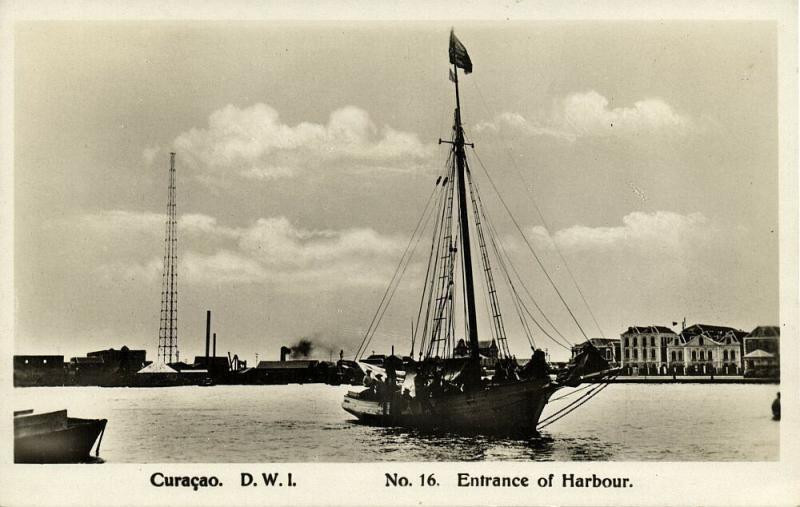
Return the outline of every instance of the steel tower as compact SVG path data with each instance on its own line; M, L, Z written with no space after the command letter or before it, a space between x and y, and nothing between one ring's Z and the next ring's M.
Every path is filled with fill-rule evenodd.
M167 363L179 360L177 337L177 243L175 153L171 152L170 159L168 197L166 226L162 281L159 337L158 357L162 362Z

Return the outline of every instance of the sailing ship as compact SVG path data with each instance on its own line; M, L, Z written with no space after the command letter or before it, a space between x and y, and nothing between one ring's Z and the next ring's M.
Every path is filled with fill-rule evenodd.
M589 379L606 379L615 372L588 341L566 369L554 376L542 351L534 348L529 327L522 325L535 353L525 367L520 367L508 346L499 297L490 259L493 255L511 287L516 308L525 320L522 299L512 280L510 262L487 216L471 174L466 148L475 146L467 142L462 122L459 88L459 68L466 74L472 73L472 63L464 46L451 30L449 49L450 77L455 89L455 108L451 137L438 142L450 146L447 162L424 211L416 230L427 220L432 222L433 235L423 292L416 321L413 325L411 355L404 360L392 355L380 367L364 362L358 363L365 371L365 390L347 392L342 403L343 409L365 423L416 428L435 428L493 433L535 433L540 426L541 414L553 394L566 386L574 387ZM480 340L476 306L476 282L473 271L473 248L477 248L480 261L491 340ZM398 278L408 264L415 232L356 356L365 352L368 341L394 292ZM495 350L497 359L480 354L488 341ZM456 319L461 319L467 340L457 338ZM569 412L587 400L585 395L569 406ZM487 379L488 367L494 368L494 375ZM414 360L415 344L419 352L419 360Z

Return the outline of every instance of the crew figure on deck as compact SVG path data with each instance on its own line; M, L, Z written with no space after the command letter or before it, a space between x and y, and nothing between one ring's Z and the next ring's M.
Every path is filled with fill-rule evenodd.
M523 378L544 379L548 379L551 372L548 363L547 364L545 353L540 349L536 349L533 353L531 360L526 364L521 373Z

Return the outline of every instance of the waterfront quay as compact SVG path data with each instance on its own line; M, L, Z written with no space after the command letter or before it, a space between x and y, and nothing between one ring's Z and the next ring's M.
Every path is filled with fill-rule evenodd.
M112 348L87 353L85 357L72 357L66 362L63 355L14 355L14 383L16 387L53 386L161 387L166 386L227 384L232 385L261 385L314 383L341 384L358 384L363 376L362 368L354 361L344 360L342 351L337 362L308 358L313 345L307 341L305 346L281 347L277 360L260 361L253 367L236 355L218 356L216 334L211 331L210 310L206 315L205 355L196 356L192 362L156 363L146 360L146 350L134 350L124 346L118 350ZM616 338L591 338L572 347L573 358L588 346L595 347L611 366L619 369L619 375L610 381L620 383L780 383L780 328L776 326L757 326L750 333L730 327L697 323L687 327L684 322L679 332L662 325L630 326ZM480 347L481 364L487 372L492 371L498 359L498 348L494 341L488 341ZM363 361L382 368L387 356L374 353ZM553 371L565 367L567 363L551 363ZM412 358L401 359L392 354L392 358L403 364ZM467 355L456 346L456 355Z

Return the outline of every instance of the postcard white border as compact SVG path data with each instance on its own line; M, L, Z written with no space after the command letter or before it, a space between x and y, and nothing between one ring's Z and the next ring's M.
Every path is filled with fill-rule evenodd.
M9 399L12 375L14 289L13 274L13 25L19 20L382 20L386 21L441 20L445 28L457 20L551 20L563 19L694 20L773 19L778 25L780 218L780 279L784 416L781 426L779 462L728 463L580 462L377 463L355 464L194 464L136 465L106 464L98 466L54 465L13 465L11 416L0 418L0 504L5 505L234 505L399 505L508 504L619 505L706 504L711 505L800 504L800 462L798 392L798 281L797 4L790 1L594 1L479 2L455 1L433 2L345 1L215 1L203 2L152 0L128 3L89 1L19 1L0 4L2 18L0 84L0 260L0 382L4 401ZM630 477L635 487L623 490L543 488L474 490L447 486L399 490L385 487L384 474L394 472L414 476L431 472L447 483L459 472L524 475L534 478L563 473ZM196 491L156 489L149 484L150 474L159 471L179 475L216 475L234 483L241 472L292 472L300 483L297 488L270 491L233 487ZM0 414L11 414L7 404L0 401Z

